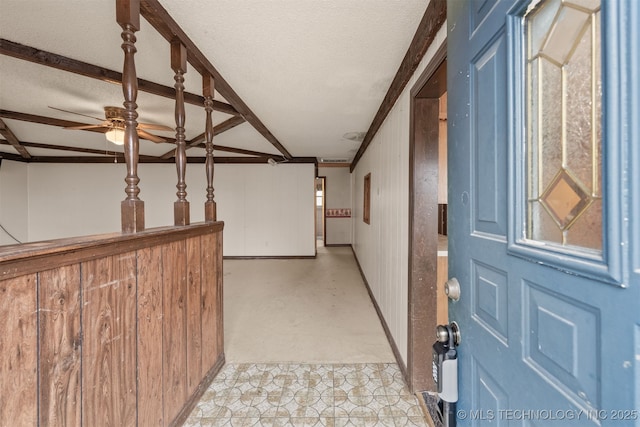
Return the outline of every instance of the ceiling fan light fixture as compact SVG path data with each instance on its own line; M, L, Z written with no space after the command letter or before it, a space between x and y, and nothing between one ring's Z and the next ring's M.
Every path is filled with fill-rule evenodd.
M121 128L115 127L110 129L105 133L105 135L106 139L111 142L117 145L124 145L124 130Z

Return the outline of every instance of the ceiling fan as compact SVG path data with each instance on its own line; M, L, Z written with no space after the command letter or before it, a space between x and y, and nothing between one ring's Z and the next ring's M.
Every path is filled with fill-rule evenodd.
M99 128L106 129L105 135L107 139L115 144L120 145L124 145L124 114L125 110L121 107L109 106L104 106L105 120L95 117L50 106L49 108L60 111L90 118L100 121L100 123L95 125L86 125L65 127L64 129L79 130L94 129ZM137 125L137 133L139 138L149 140L156 143L166 142L165 138L150 133L145 129L164 131L174 131L174 129L167 126L147 123L139 123Z

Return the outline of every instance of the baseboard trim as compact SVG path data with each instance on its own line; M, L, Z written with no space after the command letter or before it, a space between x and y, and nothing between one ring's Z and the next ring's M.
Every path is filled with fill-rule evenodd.
M349 243L345 244L326 244L323 246L328 247L351 247L353 246Z
M221 353L215 363L202 380L192 395L187 401L181 410L175 418L169 425L172 427L182 426L188 418L190 414L193 410L215 378L225 364L225 354Z
M291 259L314 259L317 257L314 255L310 256L223 256L223 260L251 260L284 259L282 260Z
M407 384L408 384L407 378L407 369L394 339L378 304L373 294L359 262L356 252L351 244L351 248L360 273L370 298L378 316L397 363Z

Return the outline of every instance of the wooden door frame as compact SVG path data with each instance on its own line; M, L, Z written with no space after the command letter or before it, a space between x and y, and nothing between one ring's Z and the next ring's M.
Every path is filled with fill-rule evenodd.
M317 180L321 180L322 184L322 234L323 246L326 247L326 176L320 176L316 175L314 182L314 216L317 215L316 194L317 190ZM316 245L316 254L317 252L317 231L316 227L318 222L316 217L315 219L314 224L314 241Z
M435 328L437 324L437 283L436 279L438 234L438 197L439 99L446 90L446 41L438 50L429 64L411 89L410 120L409 181L408 322L406 381L411 391L435 390L432 376L432 345L435 340Z

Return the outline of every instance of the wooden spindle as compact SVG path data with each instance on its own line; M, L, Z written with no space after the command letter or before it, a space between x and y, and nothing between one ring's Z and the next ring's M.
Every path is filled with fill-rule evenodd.
M136 42L135 32L140 29L140 0L116 0L116 21L123 29L121 36L123 42L121 47L124 52L124 61L122 79L122 86L124 98L124 154L127 167L127 171L125 192L127 196L121 204L121 215L122 231L126 233L133 233L144 230L144 202L137 197L140 191L138 184L140 180L137 174L139 155L139 141L137 133L137 101L138 84L134 56L136 52L135 42Z
M206 113L205 138L206 159L205 164L207 183L207 199L205 203L205 222L213 222L217 220L217 212L216 203L214 200L214 193L213 180L214 176L213 139L214 134L213 129L212 117L214 89L214 81L212 76L208 75L203 75L203 87L204 105Z
M176 127L176 150L175 157L178 180L176 187L178 200L174 204L174 225L190 225L190 210L189 203L186 198L187 195L185 178L186 170L186 150L185 127L184 77L187 67L187 54L186 47L178 40L171 41L171 66L175 74L174 78L175 82L174 86L176 93L175 113Z

